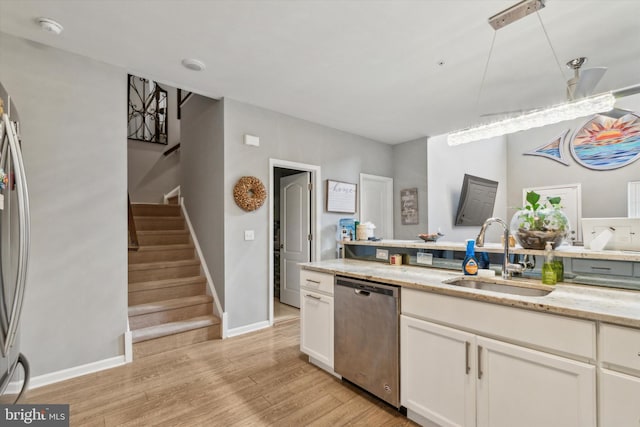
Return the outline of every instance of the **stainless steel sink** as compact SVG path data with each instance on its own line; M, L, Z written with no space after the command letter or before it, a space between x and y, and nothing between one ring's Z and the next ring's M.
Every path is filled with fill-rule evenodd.
M501 283L494 280L484 280L480 278L476 278L458 277L459 278L450 279L443 281L443 283L458 286L469 288L523 296L546 296L554 290L552 289L547 289L523 286L516 284L511 284Z

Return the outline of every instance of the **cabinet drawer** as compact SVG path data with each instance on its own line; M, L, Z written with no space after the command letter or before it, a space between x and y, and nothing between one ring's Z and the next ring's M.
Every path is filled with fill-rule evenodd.
M331 274L301 269L300 286L305 289L322 292L333 295L334 291L334 275L332 274Z
M600 345L602 361L607 364L634 370L640 373L640 330L619 326L607 324L601 324L600 331Z
M634 273L634 277L640 277L640 263L634 263L633 271Z
M572 259L572 269L574 273L580 273L601 274L621 276L633 276L633 266L631 262L602 260L580 259Z
M596 345L595 322L586 320L577 319L478 301L403 288L402 293L402 314L411 316L462 329L488 337L492 337L559 354L572 356L591 361L596 359Z

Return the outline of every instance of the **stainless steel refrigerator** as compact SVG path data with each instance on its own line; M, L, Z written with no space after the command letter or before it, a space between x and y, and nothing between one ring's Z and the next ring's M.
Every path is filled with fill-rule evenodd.
M21 151L20 129L17 111L11 97L0 82L0 259L0 402L5 403L17 402L28 387L29 375L29 366L26 358L19 350L18 334L23 304L29 255L29 234L30 228L28 192Z

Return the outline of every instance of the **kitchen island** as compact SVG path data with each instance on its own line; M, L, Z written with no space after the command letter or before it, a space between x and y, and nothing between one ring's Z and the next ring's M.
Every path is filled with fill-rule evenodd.
M400 340L401 402L411 419L424 425L521 426L613 426L636 425L640 417L640 410L634 397L640 395L640 292L596 286L559 283L546 296L525 296L464 287L445 282L458 277L461 273L449 270L348 259L339 259L302 264L301 283L302 351L311 354L304 344L310 342L309 334L322 333L324 349L316 348L310 360L317 364L319 353L328 355L320 366L332 373L333 292L330 286L336 275L398 286L401 290ZM307 318L309 303L316 304L309 296L315 291L329 302L320 321ZM534 279L503 279L496 277L490 281L512 284L532 289L551 289ZM637 263L640 259L632 254L622 254L627 262Z

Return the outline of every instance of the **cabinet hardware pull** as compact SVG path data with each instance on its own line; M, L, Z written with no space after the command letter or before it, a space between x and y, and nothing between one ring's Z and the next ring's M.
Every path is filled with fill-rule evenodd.
M305 296L316 300L321 300L321 297L316 296L308 294L305 294Z
M591 269L594 270L603 270L608 271L612 269L609 267L603 267L591 266Z
M467 376L469 374L471 369L469 361L470 347L471 343L467 341L466 343L465 341L465 358L466 372Z
M310 279L306 279L307 282L314 283L319 285L320 283L320 281L318 281Z
M482 379L483 374L482 367L481 355L482 353L482 346L478 346L478 352L477 361L478 367L477 365L478 375L478 379Z

